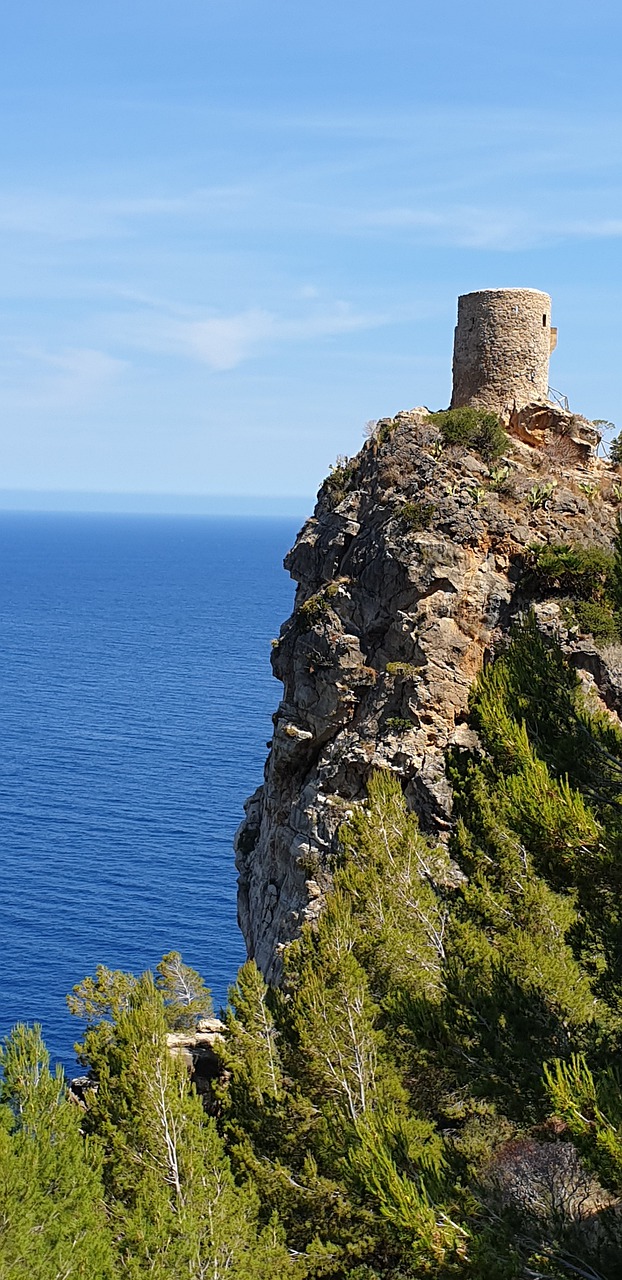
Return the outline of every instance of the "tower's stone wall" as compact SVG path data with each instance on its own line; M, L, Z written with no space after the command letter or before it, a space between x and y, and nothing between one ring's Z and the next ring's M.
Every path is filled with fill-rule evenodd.
M488 408L507 418L514 407L520 409L523 405L548 398L549 356L555 344L556 330L551 329L551 297L546 293L531 289L489 289L463 295L458 298L458 316L454 342L452 407L472 405Z

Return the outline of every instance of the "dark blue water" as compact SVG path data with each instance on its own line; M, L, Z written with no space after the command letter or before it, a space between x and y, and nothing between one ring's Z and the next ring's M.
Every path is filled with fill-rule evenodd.
M293 520L4 514L0 514L0 885L2 960L0 967L0 1036L18 1020L41 1021L50 1053L72 1066L72 1045L82 1027L65 1011L64 994L99 963L137 973L155 964L166 950L177 949L211 984L218 1007L244 955L237 927L232 839L246 795L260 783L273 711L281 691L269 667L270 640L292 607L292 584L280 565L296 531Z

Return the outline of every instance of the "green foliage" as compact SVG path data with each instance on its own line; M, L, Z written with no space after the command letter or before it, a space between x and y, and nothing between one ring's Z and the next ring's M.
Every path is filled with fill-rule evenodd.
M330 607L324 593L318 592L311 596L300 607L297 612L298 623L301 630L304 631L310 630L315 625L321 622L328 611Z
M192 1030L200 1018L209 1017L213 1012L211 995L202 978L195 970L184 964L180 952L172 951L163 957L156 967L156 985L163 998L168 1026L175 1030Z
M275 1021L270 1008L270 995L268 987L254 961L249 959L239 970L236 984L230 990L226 1021L228 1034L224 1056L232 1081L231 1088L252 1107L263 1107L268 1100L278 1103L283 1093L283 1077Z
M510 468L507 464L501 467L491 469L489 479L489 486L493 491L500 492L505 492L511 487L510 478Z
M386 664L386 671L388 675L409 680L418 678L419 674L418 668L413 664L397 661L399 662L390 662Z
M613 465L618 466L622 464L622 436L618 435L611 442L609 449L609 459ZM606 426L611 426L612 424L607 423Z
M579 1149L606 1186L619 1195L622 1191L622 1090L619 1076L610 1068L601 1071L597 1082L583 1055L573 1054L569 1062L556 1062L545 1067L545 1080L555 1112L565 1121Z
M168 1023L165 1002L151 975L146 973L134 985L128 1007L119 1014L107 1043L91 1042L95 1054L90 1064L98 1084L83 1122L102 1150L105 1192L124 1277L157 1276L167 1280L183 1274L195 1277L232 1273L241 1280L260 1280L268 1272L281 1278L295 1273L275 1219L263 1229L257 1227L258 1204L253 1187L237 1186L214 1121L206 1115L182 1061L169 1053L166 1037ZM166 983L169 957L164 958L164 979Z
M386 443L396 429L397 423L396 419L383 419L378 422L374 434L374 438L379 445Z
M94 1081L84 1111L66 1101L62 1074L51 1076L39 1035L18 1027L4 1053L0 1124L0 1272L11 1280L85 1277L209 1280L304 1280L517 1280L528 1275L613 1280L622 1273L622 1237L608 1200L622 1194L622 1088L615 1068L622 1042L622 732L608 715L591 710L574 669L529 614L473 684L468 719L480 742L476 751L454 748L446 765L454 797L454 824L448 847L423 835L393 771L379 770L343 827L324 910L284 951L282 987L268 987L254 960L244 964L230 993L220 1054L223 1070L206 1110L166 1039L170 1025L189 1025L210 1007L203 980L173 951L140 979L101 968L74 988L70 1007L87 1022L81 1053ZM613 557L563 545L533 552L532 573L543 591L575 592L574 608L610 604L622 576L619 532ZM410 664L388 664L389 676L413 679Z
M618 640L620 635L618 621L613 611L609 605L590 600L580 600L574 604L574 611L578 625L582 631L593 635L594 639L602 643L612 643Z
M455 445L473 449L491 464L505 453L509 446L508 436L501 426L497 415L489 411L468 406L432 413L430 419L439 429L445 445Z
M609 593L612 604L617 611L622 613L622 517L619 513L616 519L616 532L613 544L613 561L609 584Z
M322 487L333 507L338 505L345 497L347 492L352 488L356 475L356 463L341 454L330 468L329 475L325 480Z
M89 976L74 986L72 993L66 998L70 1012L75 1016L82 1019L90 1026L105 1020L111 1024L130 1006L131 994L137 981L133 975L120 971L113 971L100 964L96 969L95 979Z
M536 510L542 508L546 508L554 491L557 486L557 481L551 481L545 483L535 484L527 494L527 501L532 510Z
M60 1067L53 1076L39 1026L30 1028L18 1023L0 1052L3 1076L0 1098L5 1110L5 1123L0 1129L0 1273L5 1280L19 1280L26 1275L34 1280L49 1280L61 1276L71 1280L111 1280L120 1274L115 1265L113 1245L103 1205L103 1191L96 1145L84 1141L81 1132L81 1111L66 1098L65 1081Z
M387 718L386 723L387 727L400 732L409 732L414 726L412 720L404 717L393 716Z
M552 543L530 549L529 581L536 589L546 593L557 591L574 599L588 600L602 598L608 590L613 564L613 554L598 546L578 544Z
M431 526L436 510L435 504L431 503L407 501L399 505L396 511L397 519L411 531L419 531L427 529Z
M531 549L526 581L533 591L543 595L557 594L568 597L568 619L570 623L577 623L582 630L591 634L602 643L616 642L620 634L620 607L622 603L622 559L619 547L620 536L619 530L612 551L593 545L553 543Z

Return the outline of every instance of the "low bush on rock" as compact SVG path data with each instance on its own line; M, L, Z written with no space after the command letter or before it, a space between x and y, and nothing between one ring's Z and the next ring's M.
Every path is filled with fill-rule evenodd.
M620 531L613 550L609 551L599 546L562 543L554 543L531 548L526 578L530 589L543 595L558 595L562 601L567 622L594 636L595 640L604 643L613 643L620 638L622 619L620 604L622 596L622 560L620 554Z
M429 420L437 426L445 445L455 445L473 449L489 463L494 462L506 452L509 446L509 438L500 423L498 416L490 411L470 406L464 406L459 408L445 410L430 415Z
M419 531L427 529L431 526L436 510L435 504L430 502L408 501L399 505L396 510L396 515L400 522L410 531Z

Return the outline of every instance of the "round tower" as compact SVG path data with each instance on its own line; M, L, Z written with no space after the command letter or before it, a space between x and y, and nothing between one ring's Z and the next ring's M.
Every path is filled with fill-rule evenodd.
M485 289L458 298L458 315L454 341L452 408L469 405L491 409L507 419L514 405L518 408L535 401L548 399L548 379L549 357L556 344L556 329L551 328L551 297L533 288Z

